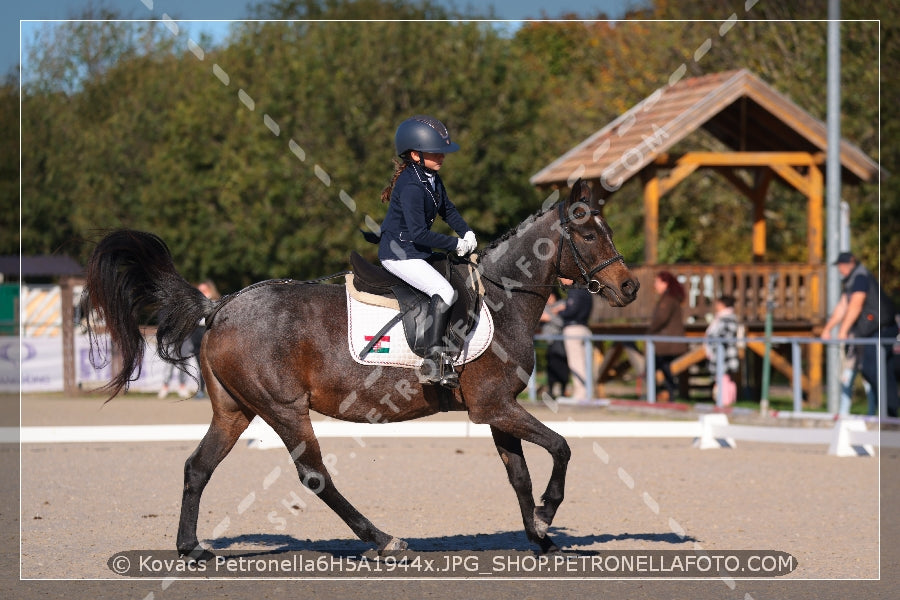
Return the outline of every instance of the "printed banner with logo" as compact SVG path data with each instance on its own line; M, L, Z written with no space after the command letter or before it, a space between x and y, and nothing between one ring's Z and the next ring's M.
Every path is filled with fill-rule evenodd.
M0 392L11 393L60 392L64 390L62 341L60 337L28 337L0 336ZM95 368L91 362L91 349L87 335L75 333L75 367L76 383L86 389L101 387L108 381L111 375L108 340L101 337L100 368ZM140 377L130 385L130 390L138 392L154 392L160 389L169 366L156 356L155 345L149 345L144 354ZM197 385L187 377L188 387L194 389ZM177 384L177 373L174 378L173 386ZM196 367L192 366L192 371L196 372Z

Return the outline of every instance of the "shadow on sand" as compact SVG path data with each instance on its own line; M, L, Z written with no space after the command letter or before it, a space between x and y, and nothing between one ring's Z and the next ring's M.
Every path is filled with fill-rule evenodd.
M288 535L276 534L253 534L220 538L206 542L212 550L229 550L228 555L250 557L302 551L330 554L337 557L353 557L374 552L374 547L370 544L357 539L301 540ZM412 552L504 551L523 552L537 552L537 547L529 542L523 531L507 531L489 534L461 535L415 538L404 538ZM584 555L597 554L601 549L578 549L583 547L612 542L630 540L663 544L669 547L691 544L699 540L690 536L682 537L674 533L637 533L572 535L564 528L551 527L549 533L558 547L565 553ZM239 550L243 547L255 547L245 553Z

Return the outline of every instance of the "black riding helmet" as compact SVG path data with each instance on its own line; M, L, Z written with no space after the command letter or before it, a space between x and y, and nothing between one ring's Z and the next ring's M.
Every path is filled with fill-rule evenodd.
M395 147L398 155L402 156L412 150L433 153L452 153L460 149L457 143L451 141L449 132L442 122L432 117L425 115L415 115L405 120L399 125L395 135Z

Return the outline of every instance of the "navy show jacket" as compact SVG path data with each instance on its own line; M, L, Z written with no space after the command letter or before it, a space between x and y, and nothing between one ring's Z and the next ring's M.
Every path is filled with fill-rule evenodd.
M381 226L381 236L378 255L380 260L402 260L416 258L427 259L435 248L453 252L457 248L458 238L430 230L438 215L462 238L470 229L448 196L439 175L435 173L433 191L421 166L410 163L397 179L392 192L387 214Z

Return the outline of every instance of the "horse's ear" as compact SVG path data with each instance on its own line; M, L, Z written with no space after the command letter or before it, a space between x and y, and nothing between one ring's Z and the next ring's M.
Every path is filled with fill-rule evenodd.
M592 190L588 183L580 178L572 186L568 203L570 206L577 202L582 202L592 207L594 206Z

